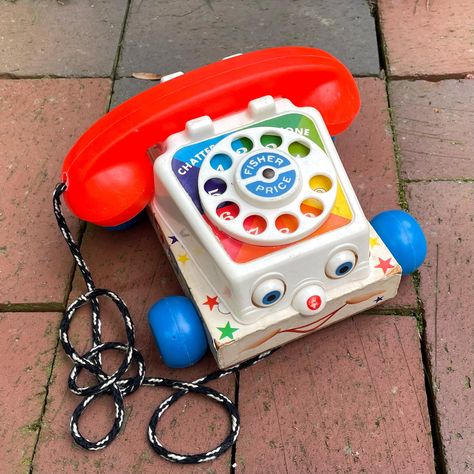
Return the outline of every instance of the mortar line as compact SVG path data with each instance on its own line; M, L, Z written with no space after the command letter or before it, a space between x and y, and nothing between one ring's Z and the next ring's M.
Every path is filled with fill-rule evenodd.
M417 308L416 315L420 337L420 344L421 354L425 375L425 387L427 399L427 404L430 420L433 448L436 472L439 474L445 474L447 471L445 458L442 446L442 439L440 429L439 417L437 409L429 360L426 333L424 329L425 323L423 302L420 293L421 276L417 270L413 276L413 281L417 298ZM406 188L407 182L401 178L400 153L396 131L395 127L389 88L390 78L385 80L387 101L389 109L390 125L392 136L395 160L399 194L399 203L401 208L408 211L409 209L406 193Z
M46 412L49 391L58 352L59 342L59 338L56 338L56 346L55 344L52 360L45 387L45 393L44 400L38 422L38 430L36 438L34 443L29 470L29 474L33 474L33 466L34 460L42 429L44 416Z
M438 373L438 305L439 283L439 244L436 244L436 256L435 279L435 300L434 323L434 337L435 341L434 360L434 374L433 374L435 382L437 385Z
M124 39L129 17L131 5L132 0L128 0L126 9L119 39L116 54L113 65L111 77L114 82L118 78L117 73L118 68L121 57L123 46Z
M59 342L59 337L57 340L52 359L51 367L45 388L45 395L41 412L38 425L39 426L31 457L31 460L29 468L29 474L33 474L34 467L34 460L42 429L44 416L45 415L48 401L49 391L56 360L58 354ZM113 94L116 72L119 62L121 50L131 4L132 0L128 0L126 9L124 15L121 32L110 78L112 81L109 98L106 108L106 113L110 110ZM77 268L75 261L74 261L71 272L69 276L68 284L65 290L65 297L63 305L65 307L72 291L74 278ZM79 248L81 248L84 235L87 229L87 222L81 222L79 229L77 241Z
M416 317L416 313L417 309L415 308L411 308L407 307L403 308L382 308L378 309L376 305L373 307L368 309L363 312L363 314L377 315L384 316L395 316L412 317Z
M421 80L422 81L431 82L435 83L440 82L447 80L462 80L464 79L469 80L468 77L474 73L473 71L469 71L465 72L459 73L435 74L427 74L405 75L388 75L389 79L393 81L408 81L412 82Z
M66 79L131 79L142 80L135 77L131 74L117 75L117 69L114 64L111 74L87 75L65 75L49 73L39 74L31 74L15 75L8 73L0 73L0 80L13 80L11 81L22 80ZM468 72L464 73L457 73L441 75L387 75L388 79L393 82L404 81L413 82L421 80L428 82L441 82L447 80L469 80L468 76L474 74L473 72ZM380 64L380 72L370 72L352 73L353 77L360 78L380 78L381 73L386 74L386 68ZM379 63L382 63L381 59L381 55L379 52ZM150 80L150 82L159 82L158 80L154 81ZM121 59L116 57L115 61ZM154 71L146 71L149 72L156 72Z
M37 448L42 430L44 417L47 408L50 385L51 383L59 347L59 337L57 337L55 347L53 353L50 369L45 387L45 394L41 411L38 423L38 432L33 447L29 469L29 474L33 474L34 459L36 455ZM62 304L63 309L59 312L64 312L70 294L72 290L73 282L77 267L75 260L73 258L73 263L70 274L69 273L68 283L65 289L65 298ZM83 238L87 228L86 222L81 222L78 232L77 241L79 247L81 247ZM57 331L59 327L59 321L58 323Z
M444 474L447 472L447 465L442 446L442 437L441 437L439 420L433 388L427 347L426 334L424 330L424 311L423 302L420 295L420 275L418 271L413 276L413 281L417 297L417 310L416 312L420 335L420 346L424 372L425 387L427 399L428 411L430 419L431 431L433 447L433 456L437 473ZM392 106L389 85L393 77L385 77L385 85L389 117L389 124L392 135L393 146L399 197L399 204L402 209L407 210L409 209L406 193L406 183L401 177L400 153ZM385 67L385 71L389 71L389 58L381 24L380 13L376 3L373 11L380 51L384 58L381 62Z
M451 183L474 183L474 178L423 178L419 179L404 179L405 184L418 183L435 183L439 182L444 183L444 182Z
M238 437L236 441L233 445L231 451L230 469L229 474L236 474L237 468L237 463L236 458ZM235 375L234 401L234 404L237 410L239 410L239 401L240 379L240 372L238 371L234 373Z
M121 56L116 56L111 74L91 75L68 75L70 76L55 74L20 75L14 75L7 73L0 73L0 80L10 80L14 81L19 80L33 80L56 79L62 79L66 80L73 79L112 79L116 80L123 79L134 79L138 81L156 82L159 83L158 79L154 80L150 79L148 80L140 79L130 74L119 75L117 72L118 68L116 67L118 64ZM351 74L357 78L380 78L380 71L379 72L353 73ZM122 54L122 43L118 52L118 53ZM119 40L123 43L123 37ZM156 71L145 71L153 73Z
M64 303L60 302L40 303L32 302L30 303L12 303L0 304L0 313L39 313L58 312L62 312L66 309Z

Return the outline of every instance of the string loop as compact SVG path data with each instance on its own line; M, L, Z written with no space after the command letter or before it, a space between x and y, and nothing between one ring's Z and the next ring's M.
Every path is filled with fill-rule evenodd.
M107 289L96 288L91 274L73 237L62 212L60 199L66 188L66 184L61 183L56 186L53 195L53 209L59 228L84 279L88 291L72 302L66 310L61 321L59 335L62 347L74 364L68 379L69 389L75 394L85 398L78 404L71 417L70 428L73 439L81 447L88 450L99 450L105 448L114 440L121 430L124 422L124 399L143 385L172 388L176 391L162 402L153 413L148 428L148 439L151 446L157 454L168 461L186 464L194 464L213 460L224 453L236 442L240 428L240 420L238 410L232 401L223 394L205 385L209 382L223 377L255 364L271 354L275 349L263 353L252 359L225 370L219 370L191 382L145 376L146 371L144 359L135 346L135 336L134 325L127 306L119 296ZM164 447L156 434L158 423L168 408L182 397L191 392L206 396L220 404L227 410L230 420L230 430L224 440L212 450L195 454L186 454L174 452ZM97 441L91 441L81 434L78 427L79 419L90 404L101 396L111 396L115 406L113 425L106 435ZM102 342L102 328L99 297L107 297L115 304L124 322L127 342ZM77 352L69 338L69 329L77 310L88 303L91 307L92 333L92 348L82 355ZM118 368L111 374L107 374L102 367L101 354L110 350L123 352L124 356ZM77 378L84 369L97 378L97 384L83 387L78 386ZM122 378L134 362L136 366L136 376Z

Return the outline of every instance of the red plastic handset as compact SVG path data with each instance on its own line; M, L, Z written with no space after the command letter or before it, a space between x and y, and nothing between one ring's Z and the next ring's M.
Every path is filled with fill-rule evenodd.
M349 71L341 62L322 50L303 47L280 47L243 54L202 67L158 85L132 98L108 113L87 130L71 149L65 159L62 171L63 180L67 183L65 198L70 209L81 219L104 226L118 225L134 217L149 203L153 196L153 179L152 164L146 152L152 146L162 142L170 135L184 129L187 120L207 115L214 119L246 108L250 100L267 95L289 99L297 106L313 106L320 111L332 136L347 128L359 111L360 101L356 84Z

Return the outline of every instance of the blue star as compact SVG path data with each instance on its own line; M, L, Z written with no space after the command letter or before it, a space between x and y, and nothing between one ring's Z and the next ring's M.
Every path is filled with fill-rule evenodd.
M177 236L172 235L167 237L170 239L171 239L170 245L171 245L177 242L179 240L175 237Z
M383 299L383 297L382 296L378 296L374 302L377 303L381 302Z

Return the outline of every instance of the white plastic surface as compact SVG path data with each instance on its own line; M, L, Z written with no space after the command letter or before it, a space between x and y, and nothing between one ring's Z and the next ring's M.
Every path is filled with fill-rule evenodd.
M199 174L199 196L207 217L221 230L241 241L263 246L280 245L300 240L313 232L322 225L327 218L334 204L337 187L337 179L335 169L329 158L314 142L292 131L268 127L257 127L232 134L217 144L203 161ZM327 191L313 190L310 185L311 179L316 176L322 176L330 180L332 186ZM281 145L262 145L262 137L280 137ZM226 203L234 203L234 212L219 213L219 206L230 208ZM267 225L257 231L251 222L263 219ZM307 156L300 156L297 149L292 148L293 143L308 150ZM242 143L252 143L250 150L238 147ZM257 216L249 222L248 217Z
M221 60L225 60L235 57L242 55L244 53L239 53L241 52L237 53L221 58L223 59Z
M155 196L152 207L186 250L187 255L201 272L201 276L213 290L223 308L228 308L229 316L242 324L250 324L259 320L278 320L294 312L298 300L294 298L307 285L317 285L329 302L335 295L358 290L361 281L369 276L369 226L322 118L317 110L307 107L296 107L288 99L275 99L275 118L301 114L304 119L297 132L278 128L285 146L291 138L297 137L298 141L306 145L312 126L318 131L322 149L311 140L311 158L301 160L284 149L280 150L257 145L263 127L249 109L212 121L213 129L212 136L221 137L220 141L210 143L210 138L193 138L188 130L170 136L165 143L165 152L154 162ZM225 229L240 239L254 243L259 237L242 230L242 224L248 212L260 211L263 217L274 216L283 209L291 209L305 225L304 230L292 244L280 247L261 257L242 263L233 260L178 179L185 175L195 166L199 166L198 191L202 195L204 183L211 178L221 178L241 207L239 220L233 223L217 221L218 216L212 216L219 230ZM280 195L275 199L253 196L246 191L245 179L236 178L235 172L242 169L242 161L259 151L277 153L289 160L298 172L299 179L288 193ZM344 226L303 238L310 229L324 224L325 217L320 215L308 225L298 209L304 188L315 198L324 200L325 210L332 208L334 185L329 188L323 184L308 191L305 185L308 175L314 173L322 173L339 185L340 192L346 197L353 216ZM260 283L271 279L282 280L285 292L276 303L266 306L257 306L251 296ZM339 252L352 251L357 259L353 269L341 278L329 277L326 270L329 260ZM220 152L228 153L235 168L224 170L222 174L210 166L210 160ZM223 196L213 196L206 192L201 202L208 220ZM256 145L249 151L245 145L232 150L232 139L229 134L238 137L249 136ZM189 145L194 150L187 160L181 157L178 167L173 168L173 157ZM265 239L272 237L283 243L288 235L277 233L268 221L266 226L271 228Z
M253 119L263 119L270 116L275 114L276 110L276 106L274 98L271 96L266 96L250 101L248 108L249 112Z
M186 131L190 139L195 140L202 139L211 136L214 132L214 126L212 121L209 116L204 116L191 120L186 123Z
M166 82L180 76L184 74L184 72L180 71L173 73L163 76L162 76L160 81L161 83Z

